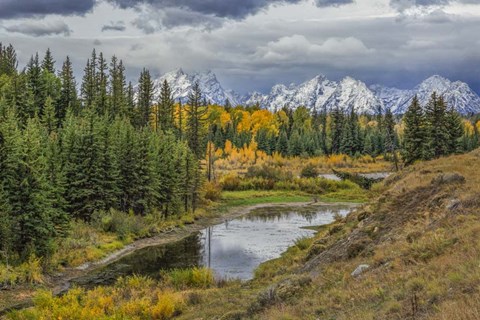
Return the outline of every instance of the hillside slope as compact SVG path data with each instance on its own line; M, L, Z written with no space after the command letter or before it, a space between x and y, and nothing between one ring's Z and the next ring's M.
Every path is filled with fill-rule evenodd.
M262 265L257 271L255 280L250 284L216 290L208 293L201 304L189 307L181 317L187 319L196 314L198 319L208 319L221 316L224 311L223 319L408 319L478 319L480 312L480 186L480 149L470 154L451 157L423 163L410 167L388 179L381 188L379 197L374 201L328 227L321 229L316 238L309 242L301 241L281 258ZM366 266L357 270L357 275L351 275L361 264Z

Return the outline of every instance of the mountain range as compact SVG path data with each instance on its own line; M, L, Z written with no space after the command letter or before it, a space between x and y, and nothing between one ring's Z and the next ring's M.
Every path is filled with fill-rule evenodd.
M348 77L338 82L329 80L323 75L319 75L312 79L298 85L292 84L288 86L281 84L275 85L268 94L253 92L242 96L237 94L233 91L224 89L213 72L187 74L181 69L177 69L162 76L154 81L155 88L159 89L165 79L172 88L174 99L185 103L194 83L198 81L204 97L212 103L223 105L228 101L232 105L251 105L258 104L262 107L272 110L277 110L286 106L293 108L304 106L311 110L331 110L337 107L347 111L353 108L356 112L373 114L379 110L389 109L395 114L404 114L414 96L417 95L421 104L425 105L434 91L445 98L448 106L452 106L461 114L473 114L480 113L480 98L466 83L458 81L453 82L443 77L436 75L430 77L411 90L405 90L378 85L367 86L364 82Z

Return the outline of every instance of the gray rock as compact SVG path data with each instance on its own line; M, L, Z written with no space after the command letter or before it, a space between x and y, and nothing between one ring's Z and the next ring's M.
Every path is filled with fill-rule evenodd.
M370 266L365 264L361 264L363 265L359 265L351 274L351 276L355 278L359 276L364 273L364 272L370 268Z
M461 201L458 199L453 199L451 200L450 200L446 207L448 211L453 211L457 209L461 206Z
M432 184L436 185L449 184L456 184L454 183L462 184L466 182L466 181L465 177L457 173L446 173L444 174L440 174L432 180Z

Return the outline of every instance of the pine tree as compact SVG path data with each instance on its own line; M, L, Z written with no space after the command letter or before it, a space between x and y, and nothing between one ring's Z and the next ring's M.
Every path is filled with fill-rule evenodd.
M28 81L29 88L33 95L35 111L41 116L44 104L43 95L42 76L42 72L39 60L38 52L36 55L31 57L26 69L26 73Z
M338 106L331 112L331 153L337 154L341 151L342 143L343 132L344 122L344 115Z
M446 105L443 98L437 96L436 92L434 92L431 97L425 108L425 115L428 141L425 153L426 158L429 159L433 157L436 158L448 154L448 143L449 139L448 135L446 113Z
M204 125L205 121L205 117L208 111L206 106L202 104L202 95L199 84L198 82L193 85L192 91L189 96L189 101L187 109L186 107L187 117L187 131L186 133L189 146L192 151L198 159L202 159L205 153L205 137L206 137Z
M457 111L452 107L450 107L446 115L446 128L448 136L447 147L447 153L449 154L456 153L462 151L461 149L460 140L464 134L464 130L462 121L461 117ZM469 151L468 147L465 151Z
M108 102L107 88L108 84L108 74L107 76L108 69L107 62L101 51L97 60L97 66L96 77L95 82L97 86L97 93L95 102L95 106L97 111L97 114L102 115L106 114L109 111Z
M385 128L385 150L393 159L394 164L397 171L398 171L398 164L397 151L396 153L397 147L397 139L395 129L395 122L391 110L387 109L386 111L384 124Z
M93 106L97 99L97 94L98 90L97 85L97 78L96 74L97 70L97 57L96 52L94 49L92 52L91 58L87 60L87 63L84 69L84 74L81 87L81 95L83 102L84 107L89 107Z
M426 129L425 116L421 106L416 95L404 116L405 128L403 146L405 164L409 165L416 161L424 158L426 142Z
M41 119L42 123L47 130L48 134L49 135L57 129L57 120L55 114L55 108L53 103L53 99L49 96L46 100L44 108L44 113Z
M3 75L12 76L16 74L17 73L17 69L18 63L16 52L11 43L8 47L4 47L1 42L0 45L0 76Z
M62 124L65 119L67 112L69 109L78 114L77 97L76 82L74 77L72 65L69 57L67 57L63 64L62 69L59 75L61 83L60 95L57 103L56 114L58 120L60 125Z
M138 124L141 127L148 126L150 122L150 116L151 118L153 99L154 89L154 85L151 78L150 73L147 69L143 69L140 75L138 86L138 93L137 108L139 113L139 117Z
M276 149L277 152L283 156L287 156L289 154L289 150L288 139L287 134L285 130L282 130L279 135L277 142Z
M43 72L48 72L52 74L55 74L56 70L55 69L55 62L51 53L50 49L48 48L46 52L43 60L41 66Z
M165 132L169 130L174 130L174 102L171 89L167 81L165 80L162 85L160 92L159 102L158 109L157 107L158 112L156 117L157 121L157 128Z
M304 150L304 145L300 135L298 131L294 131L290 137L288 144L288 151L289 155L294 156L299 156L303 154Z
M127 92L125 76L125 69L122 60L118 61L117 57L113 56L111 60L110 67L110 86L109 93L111 98L110 105L110 116L115 117L116 115L120 115L124 116L128 114L127 109Z

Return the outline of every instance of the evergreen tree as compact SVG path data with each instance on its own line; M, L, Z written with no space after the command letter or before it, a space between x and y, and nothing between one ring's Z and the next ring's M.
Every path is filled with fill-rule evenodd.
M16 52L11 43L8 47L4 47L1 42L0 45L0 76L3 75L12 76L16 74L17 73L17 69L18 63Z
M41 66L43 72L48 72L52 74L55 74L56 70L55 69L55 62L51 53L50 49L48 48L46 52L43 60Z
M44 104L43 94L42 77L42 70L40 65L38 53L36 55L31 57L26 69L26 73L28 81L28 85L31 92L33 96L35 109L38 114L41 115Z
M448 135L447 146L447 153L449 154L456 153L462 151L461 148L460 140L464 134L464 130L462 121L461 117L455 109L452 106L447 112L445 122L446 120L446 130ZM467 147L466 151L470 150Z
M97 92L95 103L96 110L98 115L103 115L109 111L108 101L107 89L108 83L108 74L107 76L108 68L107 62L104 57L102 52L98 55L97 66L96 78L95 80Z
M140 75L138 86L138 94L137 107L139 115L138 125L142 127L149 125L152 111L153 97L154 89L154 85L151 79L150 73L147 69L143 69Z
M426 138L426 131L425 116L421 106L416 95L404 116L405 130L404 134L403 149L404 155L403 157L406 165L412 164L415 161L423 159L425 154Z
M393 159L394 164L397 171L398 171L398 160L396 151L397 149L397 139L395 129L395 122L391 110L387 109L386 111L384 124L385 128L385 150Z
M174 102L171 89L166 79L161 86L157 116L156 115L157 123L157 128L165 132L174 128Z
M92 52L91 58L87 60L87 63L84 69L84 74L81 87L81 95L83 102L84 107L92 107L97 99L97 94L98 90L97 85L97 78L96 74L97 70L97 57L96 52L94 49Z
M288 139L286 131L282 130L279 135L277 142L276 149L277 152L283 156L287 156L289 153L289 146Z
M113 56L111 60L110 67L110 88L109 93L111 98L110 105L110 116L114 117L117 115L128 115L127 108L127 101L125 73L125 69L121 60L119 62L116 56Z
M62 69L59 74L61 85L60 95L57 103L56 114L59 124L62 124L65 119L68 110L70 109L76 113L80 112L77 108L77 97L76 82L74 77L72 65L69 57L67 57L63 64Z
M446 106L443 97L438 97L435 91L431 97L425 108L425 116L428 140L427 147L425 151L425 156L429 159L433 157L436 158L448 154L448 142L449 140L447 127Z
M192 151L195 155L197 159L202 159L205 153L205 137L206 137L204 125L205 121L205 117L208 111L206 106L202 104L202 94L200 89L199 82L195 83L189 96L189 101L187 109L186 107L187 117L187 131L186 133L189 146Z
M332 110L331 115L331 153L337 154L341 152L342 144L343 133L344 121L344 115L338 106Z

